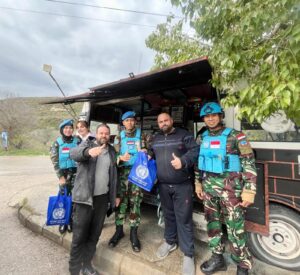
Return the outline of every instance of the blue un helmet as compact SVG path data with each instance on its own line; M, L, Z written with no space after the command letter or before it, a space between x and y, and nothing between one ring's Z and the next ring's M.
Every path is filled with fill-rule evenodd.
M73 123L75 122L71 119L66 119L64 120L60 123L59 128L61 130L66 126L72 126L73 128Z
M210 114L223 114L223 111L221 107L218 103L214 102L209 102L205 104L204 104L202 108L201 109L200 114L200 118L202 118L207 115Z

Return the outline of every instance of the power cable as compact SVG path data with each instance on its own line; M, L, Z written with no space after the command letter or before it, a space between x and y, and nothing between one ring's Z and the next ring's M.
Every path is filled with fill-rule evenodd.
M0 6L0 9L4 9L7 10L24 12L31 13L48 15L53 16L58 16L71 18L76 19L80 19L92 21L97 21L109 23L120 24L137 26L144 27L155 28L157 27L153 25L149 25L143 24L133 23L118 21L107 20L98 18L94 18L86 17L71 15L62 14L50 12L39 11L24 9L19 9L15 8L7 7Z
M171 15L157 13L151 12L142 11L127 9L116 8L104 6L95 5L80 3L70 2L66 1L52 0L43 0L45 1L59 3L65 4L82 6L96 8L101 9L105 9L118 11L135 13L140 14L150 15L154 16L167 17ZM178 18L183 19L183 17L173 15L174 18Z

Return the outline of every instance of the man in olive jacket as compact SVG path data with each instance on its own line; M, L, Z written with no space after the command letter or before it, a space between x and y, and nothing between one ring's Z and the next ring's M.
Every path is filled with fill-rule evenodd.
M94 274L99 274L93 267L91 262L96 250L96 246L102 231L105 215L112 212L119 202L116 198L117 190L119 188L116 164L116 154L114 148L109 144L110 128L105 124L101 124L97 127L96 134L96 138L91 137L77 147L72 149L70 153L71 158L78 163L77 174L72 194L73 208L73 235L70 255L69 268L71 275L79 275L81 270L83 275Z

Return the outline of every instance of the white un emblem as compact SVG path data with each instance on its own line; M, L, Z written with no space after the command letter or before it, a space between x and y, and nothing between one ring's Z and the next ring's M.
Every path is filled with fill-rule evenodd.
M142 165L138 165L136 169L136 174L139 178L144 179L148 177L149 173L148 169L146 169L148 168Z
M63 219L65 216L65 209L63 207L63 203L59 203L57 208L54 209L53 214L53 218L56 219Z

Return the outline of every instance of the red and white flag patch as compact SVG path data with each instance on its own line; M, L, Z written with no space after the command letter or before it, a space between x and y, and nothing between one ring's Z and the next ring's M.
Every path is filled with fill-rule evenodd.
M246 138L245 134L243 133L241 133L236 136L238 140L240 140Z
M130 140L125 143L128 145L134 145L135 143L135 141L130 141Z
M65 147L63 148L62 149L62 153L69 153L70 149L71 148Z
M210 148L220 148L220 141L218 140L214 141L211 141L210 144Z

